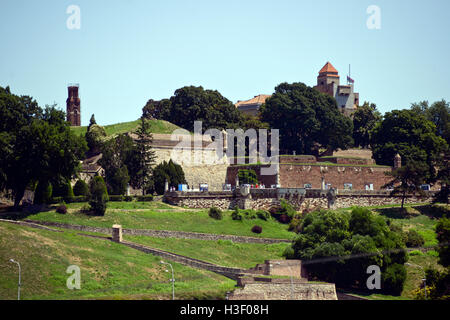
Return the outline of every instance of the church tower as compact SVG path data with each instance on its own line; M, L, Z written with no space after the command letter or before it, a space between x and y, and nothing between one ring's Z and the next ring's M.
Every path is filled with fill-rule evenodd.
M81 119L80 99L78 95L79 85L77 84L70 84L68 87L68 97L66 101L66 107L67 121L71 123L71 126L81 126L81 122L80 117Z

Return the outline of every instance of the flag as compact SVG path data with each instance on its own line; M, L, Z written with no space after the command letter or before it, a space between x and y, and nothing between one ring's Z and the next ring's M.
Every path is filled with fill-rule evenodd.
M352 83L353 85L354 81L350 76L347 76L347 81L348 83Z

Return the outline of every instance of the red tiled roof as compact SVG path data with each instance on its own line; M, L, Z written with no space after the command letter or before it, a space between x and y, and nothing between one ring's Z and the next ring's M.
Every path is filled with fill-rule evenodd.
M249 100L243 101L239 101L234 105L237 107L239 107L241 105L257 104L261 104L265 103L266 99L267 99L272 96L270 95L260 94L262 95L258 95L253 98Z
M324 66L319 72L319 74L324 73L338 73L338 72L330 62L327 62Z

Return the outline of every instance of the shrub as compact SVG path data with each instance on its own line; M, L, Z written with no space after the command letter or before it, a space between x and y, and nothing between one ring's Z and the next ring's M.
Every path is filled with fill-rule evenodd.
M213 207L212 206L209 210L209 216L214 219L219 220L221 220L223 216L222 217L222 212L219 208Z
M256 213L257 217L262 220L267 221L270 217L270 216L269 212L268 212L264 210L258 210Z
M291 246L287 246L283 252L283 257L285 257L287 259L293 259L295 258L295 254L294 250Z
M423 246L425 242L424 238L415 230L412 229L407 232L406 233L406 239L405 243L408 248L419 247Z
M39 182L36 189L34 199L34 204L48 204L51 202L52 198L52 187L51 183L47 182Z
M278 221L283 224L287 224L290 223L291 219L288 215L284 214L283 214L278 217Z
M124 196L124 201L129 202L131 202L133 199L133 197L131 196Z
M237 221L241 221L243 220L243 216L242 215L239 211L237 207L236 207L233 212L231 216L233 218L231 219Z
M422 252L418 250L412 250L414 251L410 251L409 254L411 256L420 256L424 255L423 252Z
M66 205L62 204L58 206L56 210L56 212L61 214L65 214L67 213L67 209Z
M245 184L256 184L258 183L257 176L256 172L252 169L242 169L238 171L238 175L239 183L240 185Z
M137 201L148 202L153 201L153 195L149 194L150 195L138 196L136 197Z
M58 204L62 202L64 200L63 197L53 197L51 201L51 204Z
M401 295L406 279L406 270L404 265L398 264L393 264L388 266L384 272L382 272L382 289L384 293L394 295Z
M123 196L121 195L110 195L109 197L109 201L114 201L112 202L116 201L119 202L123 201Z
M300 233L301 229L301 219L299 218L293 218L289 224L288 231L294 232L296 233Z
M75 185L73 189L74 195L77 196L88 196L89 192L89 190L88 186L85 181L81 180L78 180Z
M257 225L256 225L252 227L251 231L254 233L258 234L262 233L262 227Z
M105 183L101 176L97 176L91 180L90 187L90 195L91 193L89 204L91 208L95 215L103 216L105 214L107 201L109 200Z

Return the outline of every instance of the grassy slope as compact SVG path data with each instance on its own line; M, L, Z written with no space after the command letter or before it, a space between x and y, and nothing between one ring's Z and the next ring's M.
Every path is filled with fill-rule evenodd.
M171 286L168 275L163 266L159 264L160 258L108 241L83 237L69 231L58 233L5 223L0 223L0 299L15 299L17 292L17 266L7 261L12 257L22 264L22 280L23 284L21 293L22 299L100 299L104 298L113 299L169 299L171 295ZM205 271L190 268L173 262L176 278L176 293L178 298L207 298L224 297L226 292L233 289L235 282L216 274ZM73 264L78 265L81 270L81 290L69 290L66 286L66 280L70 275L66 273L67 267Z
M125 228L185 231L246 236L269 238L292 239L295 234L287 231L287 225L283 225L273 220L265 221L258 219L253 220L235 221L231 220L231 212L225 212L223 220L215 220L209 217L207 210L196 210L171 207L159 202L141 203L118 203L110 202L105 216L101 217L87 216L79 212L80 204L73 204L69 205L69 212L64 215L60 215L53 210L48 212L42 212L28 217L28 219L43 221L49 221L103 227L110 227L114 224L120 224ZM263 228L263 232L259 235L251 232L251 228L257 224ZM137 206L141 209L134 209L133 206Z
M178 253L194 258L224 266L233 267L248 268L253 267L257 264L269 259L282 259L282 254L284 250L289 244L279 243L281 244L257 244L235 243L229 240L207 241L201 240L187 239L158 238L139 236L124 236L125 240L131 241L171 252Z
M123 133L134 131L138 127L140 119L134 121L126 122L110 125L103 126L108 137L109 136L116 135ZM150 131L153 133L165 134L169 134L179 127L169 122L162 120L149 120L150 124ZM81 135L79 134L85 135L87 130L87 126L83 126L81 127L71 127L71 130L77 135Z

